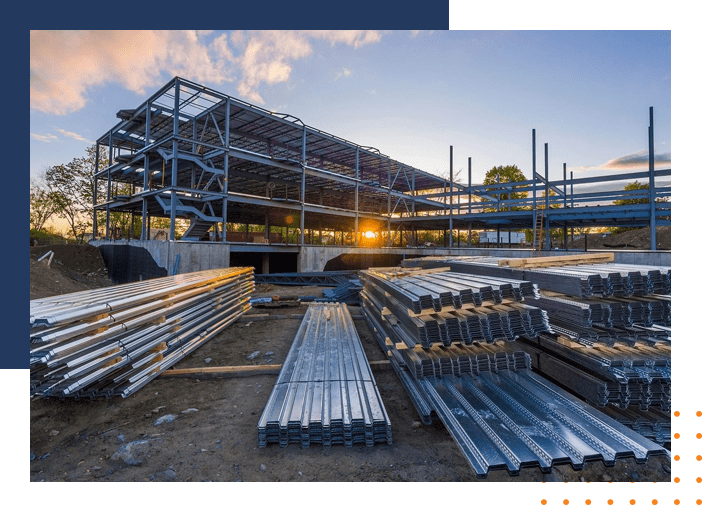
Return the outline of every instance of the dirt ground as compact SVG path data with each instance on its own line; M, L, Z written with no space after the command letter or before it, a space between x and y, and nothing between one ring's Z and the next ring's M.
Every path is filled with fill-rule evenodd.
M393 370L374 371L375 379L392 424L392 445L312 447L303 448L298 445L258 447L257 424L277 377L273 375L202 380L189 378L157 378L127 399L95 400L68 400L36 398L30 402L30 481L185 481L344 482L377 481L475 481L477 477L442 424L438 421L429 427L423 424ZM257 364L282 364L298 328L306 305L294 307L256 308L174 366L180 368ZM669 464L664 457L654 457L646 464L638 464L631 458L619 460L614 467L606 467L600 462L586 463L584 470L576 471L568 465L557 465L548 475L535 468L523 469L519 477L510 477L505 470L490 472L488 481L657 481L670 481ZM107 280L97 264L87 269L90 260L80 259L75 262L80 273L71 276L62 270L70 264L69 251L57 252L50 268L30 268L31 297L94 287ZM384 360L384 356L357 307L349 307L369 361ZM257 295L321 294L323 288L259 286ZM155 425L155 421L168 413L177 416L172 422ZM268 314L277 318L252 320L252 314ZM252 361L246 358L256 350L261 354ZM96 252L75 250L78 256ZM30 258L41 252L31 249ZM61 259L60 268L55 268L56 259ZM78 274L90 281L76 280Z
M650 227L631 230L616 234L612 234L592 233L587 235L587 249L629 249L646 250L650 249ZM656 226L656 246L657 250L671 250L671 226ZM568 243L568 248L585 248L585 237Z

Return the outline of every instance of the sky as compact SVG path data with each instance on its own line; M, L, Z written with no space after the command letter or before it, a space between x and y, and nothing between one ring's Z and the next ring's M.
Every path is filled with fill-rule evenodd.
M36 177L47 168L83 156L87 147L118 122L115 114L121 109L136 108L176 74L269 110L291 114L311 126L364 146L371 146L401 162L438 175L449 175L449 146L453 146L456 181L468 182L468 157L472 158L472 181L479 184L492 166L515 164L531 179L532 163L532 129L536 129L537 171L544 175L544 143L548 143L550 180L562 179L564 161L575 178L648 169L648 143L649 107L654 107L654 140L657 168L671 167L671 31L462 31L104 31L34 31L30 33L30 177Z

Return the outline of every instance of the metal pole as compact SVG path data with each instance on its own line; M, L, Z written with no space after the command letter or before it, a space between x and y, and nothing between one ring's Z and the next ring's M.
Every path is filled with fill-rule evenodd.
M570 171L570 177L571 185L570 183L571 189L570 187L571 204L571 208L575 207L574 206L573 195L573 171ZM571 242L573 242L574 238L574 229L571 225Z
M355 189L355 215L354 238L354 246L358 246L358 237L359 209L358 205L359 187L359 154L360 150L357 146L356 152L355 167L355 176L356 180ZM342 242L343 240L343 233L342 235Z
M148 240L147 223L147 213L148 209L146 197L142 195L142 225L141 240ZM150 143L150 134L151 126L150 128L151 116L151 103L147 102L146 114L145 137L145 146L148 147ZM148 191L149 173L149 162L150 156L148 151L146 151L144 161L143 184L143 190L144 192Z
M388 161L388 189L387 212L387 246L390 247L391 245L391 221L390 217L391 213L391 187L392 183L391 176L391 167L389 159Z
M451 192L449 207L449 231L450 235L449 242L449 247L452 248L453 246L453 190L454 186L453 171L453 147L451 144L450 149L450 194Z
M532 128L532 174L533 184L532 188L533 198L533 237L532 244L534 249L536 249L536 130Z
M546 179L545 188L545 205L544 210L545 232L545 249L550 251L550 234L549 211L549 190L548 167L548 143L545 143L545 181Z
M563 166L563 180L564 184L563 191L564 194L563 199L563 208L565 209L567 206L567 198L566 169L566 164L564 161ZM563 233L563 247L567 250L567 224L564 220Z
M305 167L306 163L306 126L303 126L302 139L301 159L302 167L302 177L301 184L300 203L301 207L300 228L300 235L301 245L305 245L305 195L306 173Z
M653 107L651 106L649 110L650 121L649 132L649 192L650 214L650 238L651 250L656 250L656 226L655 203L655 190L654 167L654 138Z
M222 236L221 241L226 243L226 233L228 198L228 179L229 157L230 129L230 98L227 96L225 126L225 148L224 169L223 192L224 194L222 203L223 207L222 214Z
M93 181L94 181L93 192L93 238L96 239L98 231L97 218L97 212L96 208L97 200L98 182L96 174L97 174L99 166L99 159L100 147L98 142L96 140L95 148L96 146L95 159L95 165Z
M175 237L176 200L177 168L177 154L178 146L176 137L178 133L179 119L180 84L179 79L175 79L175 95L174 102L173 125L172 158L171 185L170 227L169 240L174 241Z
M469 194L469 202L468 211L470 216L468 236L468 248L472 247L472 175L471 156L468 159L468 176Z

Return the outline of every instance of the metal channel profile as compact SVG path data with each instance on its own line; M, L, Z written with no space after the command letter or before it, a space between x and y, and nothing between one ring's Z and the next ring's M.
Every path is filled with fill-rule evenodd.
M669 295L671 291L671 269L667 267L656 267L616 263L610 263L594 265L578 265L525 268L499 266L498 262L509 258L479 256L475 257L455 257L447 256L404 260L402 266L409 267L434 268L449 267L452 272L459 272L474 275L483 275L530 281L539 286L540 290L548 290L583 298L618 296L622 297L652 295Z
M547 474L555 464L569 463L576 469L581 469L585 462L599 460L611 467L618 458L631 457L643 464L652 455L670 456L669 451L582 402L567 392L535 374L529 369L530 359L522 358L517 365L518 350L513 343L481 344L484 349L493 349L492 354L482 360L485 365L474 372L473 367L460 369L460 359L451 353L469 355L458 346L439 349L431 363L415 361L410 349L399 349L396 343L402 322L385 316L387 307L381 306L364 292L361 297L364 316L393 365L424 422L428 424L438 416L479 478L485 478L491 470L505 469L512 475L517 475L523 467L537 466ZM448 367L439 355L447 353L453 367ZM464 346L475 354L478 345ZM510 366L509 355L514 359Z
M316 302L309 305L258 425L259 446L264 447L269 443L277 443L282 447L299 442L304 448L316 442L324 445L343 444L348 447L361 442L371 447L377 443L391 443L391 424L351 317L345 304Z
M250 294L254 290L253 267L211 270L127 284L119 286L36 300L30 304L30 395L66 397L98 397L129 396L224 329L249 309Z

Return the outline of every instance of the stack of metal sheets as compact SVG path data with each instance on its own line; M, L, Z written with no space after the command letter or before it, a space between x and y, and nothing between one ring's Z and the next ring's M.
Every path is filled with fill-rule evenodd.
M671 407L671 362L669 349L646 346L629 347L618 344L612 347L588 347L567 345L548 335L540 335L536 341L525 342L523 349L531 353L534 359L534 367L551 379L565 386L580 396L599 406L615 405L622 409L632 407L643 411L654 409L663 412L669 412Z
M326 445L343 444L347 447L357 443L365 443L368 447L378 443L391 443L391 425L351 317L345 304L331 303L312 303L306 312L258 425L259 446L264 447L269 443L277 443L281 446L299 442L304 448L313 443Z
M448 257L439 257L403 260L403 267L435 268L449 267L452 272L460 272L475 275L485 275L513 279L530 281L543 290L549 290L584 298L597 297L644 295L656 294L669 295L671 287L671 270L667 267L656 267L615 263L591 265L573 265L554 267L517 268L499 265L499 261L509 258L479 256L473 257Z
M253 268L227 268L185 274L34 300L30 301L30 395L70 397L128 396L137 390L228 326L249 308L249 294L254 290Z
M633 456L641 464L650 456L660 454L671 457L668 451L578 400L563 390L536 375L528 369L529 361L525 354L516 352L506 343L498 352L477 354L471 361L471 373L448 374L443 364L439 365L442 373L428 373L436 361L427 359L418 363L407 359L408 353L392 344L395 327L382 315L383 309L362 296L364 314L380 345L385 351L423 421L428 424L437 418L441 420L479 477L487 477L490 470L506 468L512 475L518 474L522 467L539 466L543 472L549 472L555 463L569 463L576 469L581 469L585 461L601 460L611 466L617 458ZM449 350L459 351L456 345Z
M522 301L526 298L538 296L538 292L532 283L501 278L465 275L446 271L432 272L411 272L399 270L381 270L360 271L359 277L363 285L373 284L379 289L387 292L417 315L432 312L440 312L447 309L460 309L464 307L474 307L499 304L505 301Z

